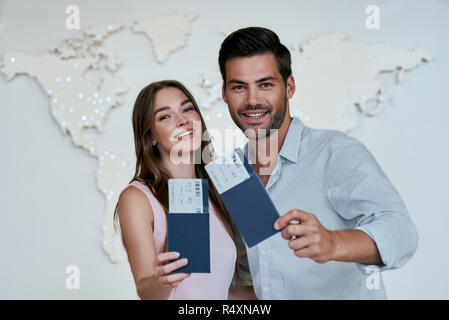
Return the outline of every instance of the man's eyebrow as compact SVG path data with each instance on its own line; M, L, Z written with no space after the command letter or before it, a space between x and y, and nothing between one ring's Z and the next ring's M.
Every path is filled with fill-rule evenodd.
M154 116L159 112L170 109L170 106L166 106L162 107L155 111L153 115ZM192 99L187 99L183 101L179 104L182 106L192 101L190 100Z
M268 76L268 77L263 78L256 81L256 83L264 82L270 80L276 80L278 79L272 76Z
M270 80L276 80L278 79L272 76L267 76L269 77L265 77L257 80L254 82L259 83L264 82ZM245 82L240 80L236 80L232 79L233 80L229 80L228 83L244 84L248 84Z

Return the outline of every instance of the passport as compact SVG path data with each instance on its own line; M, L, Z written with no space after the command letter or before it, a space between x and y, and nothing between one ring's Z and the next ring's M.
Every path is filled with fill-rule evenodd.
M274 223L280 216L258 175L255 172L241 149L235 149L233 153L224 156L211 162L205 166L209 176L217 189L224 204L247 246L252 247L275 234L281 230L274 229Z
M180 253L180 258L169 261L172 262L184 258L188 258L188 264L172 272L175 273L210 273L210 228L209 221L210 217L209 210L208 184L207 179L169 179L169 213L167 214L168 252L175 251Z

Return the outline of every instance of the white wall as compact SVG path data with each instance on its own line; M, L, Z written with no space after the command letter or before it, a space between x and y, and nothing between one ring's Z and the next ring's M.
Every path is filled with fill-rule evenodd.
M447 80L443 75L449 74L449 45L446 38L449 27L449 2L444 0L422 1L246 1L85 1L22 1L2 0L0 4L0 23L6 26L0 33L0 56L9 51L19 51L37 55L44 54L50 45L58 43L72 32L65 28L65 7L70 4L79 5L81 12L81 27L104 23L122 23L129 27L136 19L179 11L200 15L193 23L193 33L187 47L176 53L163 65L157 64L152 55L150 42L142 35L133 34L129 29L111 37L106 45L115 50L126 63L119 73L129 86L125 105L111 112L99 142L125 154L133 155L133 145L130 112L138 91L149 82L166 78L174 78L186 83L197 98L205 95L197 83L203 73L215 82L220 79L217 63L218 49L223 38L217 30L230 31L254 24L274 29L287 46L306 41L330 32L346 32L352 39L370 44L380 42L408 49L421 48L435 58L431 63L422 65L407 74L399 86L389 79L386 88L389 99L381 114L374 118L360 118L359 127L350 133L366 144L401 194L419 231L420 241L416 254L404 268L383 273L390 299L449 299L449 255L447 250L449 217L449 126L445 125L449 117ZM36 81L26 76L20 76L10 83L0 75L0 169L0 299L39 299L132 299L136 297L128 263L113 265L101 247L101 230L104 207L103 196L95 187L96 162L85 151L73 147L68 136L63 136L51 114L47 97ZM377 32L365 29L365 7L370 4L377 4L381 11L381 28ZM71 264L79 265L81 272L81 290L67 290L65 286L65 267Z

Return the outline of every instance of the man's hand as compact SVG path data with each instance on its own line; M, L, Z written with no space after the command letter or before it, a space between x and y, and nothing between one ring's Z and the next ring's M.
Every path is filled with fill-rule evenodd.
M323 226L315 215L298 209L292 209L278 219L275 223L274 228L277 230L283 229L281 234L284 239L289 240L288 245L294 252L297 257L310 258L319 263L323 263L332 260L334 260L337 255L337 240L334 234L334 232L323 227ZM296 220L300 223L291 223L292 220Z

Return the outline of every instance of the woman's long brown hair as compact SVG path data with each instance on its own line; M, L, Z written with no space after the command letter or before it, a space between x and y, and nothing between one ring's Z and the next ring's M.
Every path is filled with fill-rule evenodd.
M193 96L180 82L173 80L162 80L164 81L153 82L142 89L136 99L132 115L132 119L136 157L136 167L134 176L129 183L137 180L143 183L151 190L162 206L166 214L168 213L168 179L173 178L169 172L162 166L160 155L157 146L153 146L151 142L151 127L153 122L154 104L156 93L163 88L174 87L183 92L191 101L194 108L200 116L203 135L200 151L200 163L195 163L195 172L198 178L203 178L208 180L209 190L209 195L213 204L217 210L217 214L234 243L237 249L237 258L235 268L236 280L239 281L238 262L240 248L238 242L241 238L229 214L221 200L218 192L214 186L205 168L206 164L213 159L213 147L208 134L205 123L197 104ZM119 225L119 221L118 202L114 211L114 228L116 232ZM166 250L167 242L166 237L162 251Z

